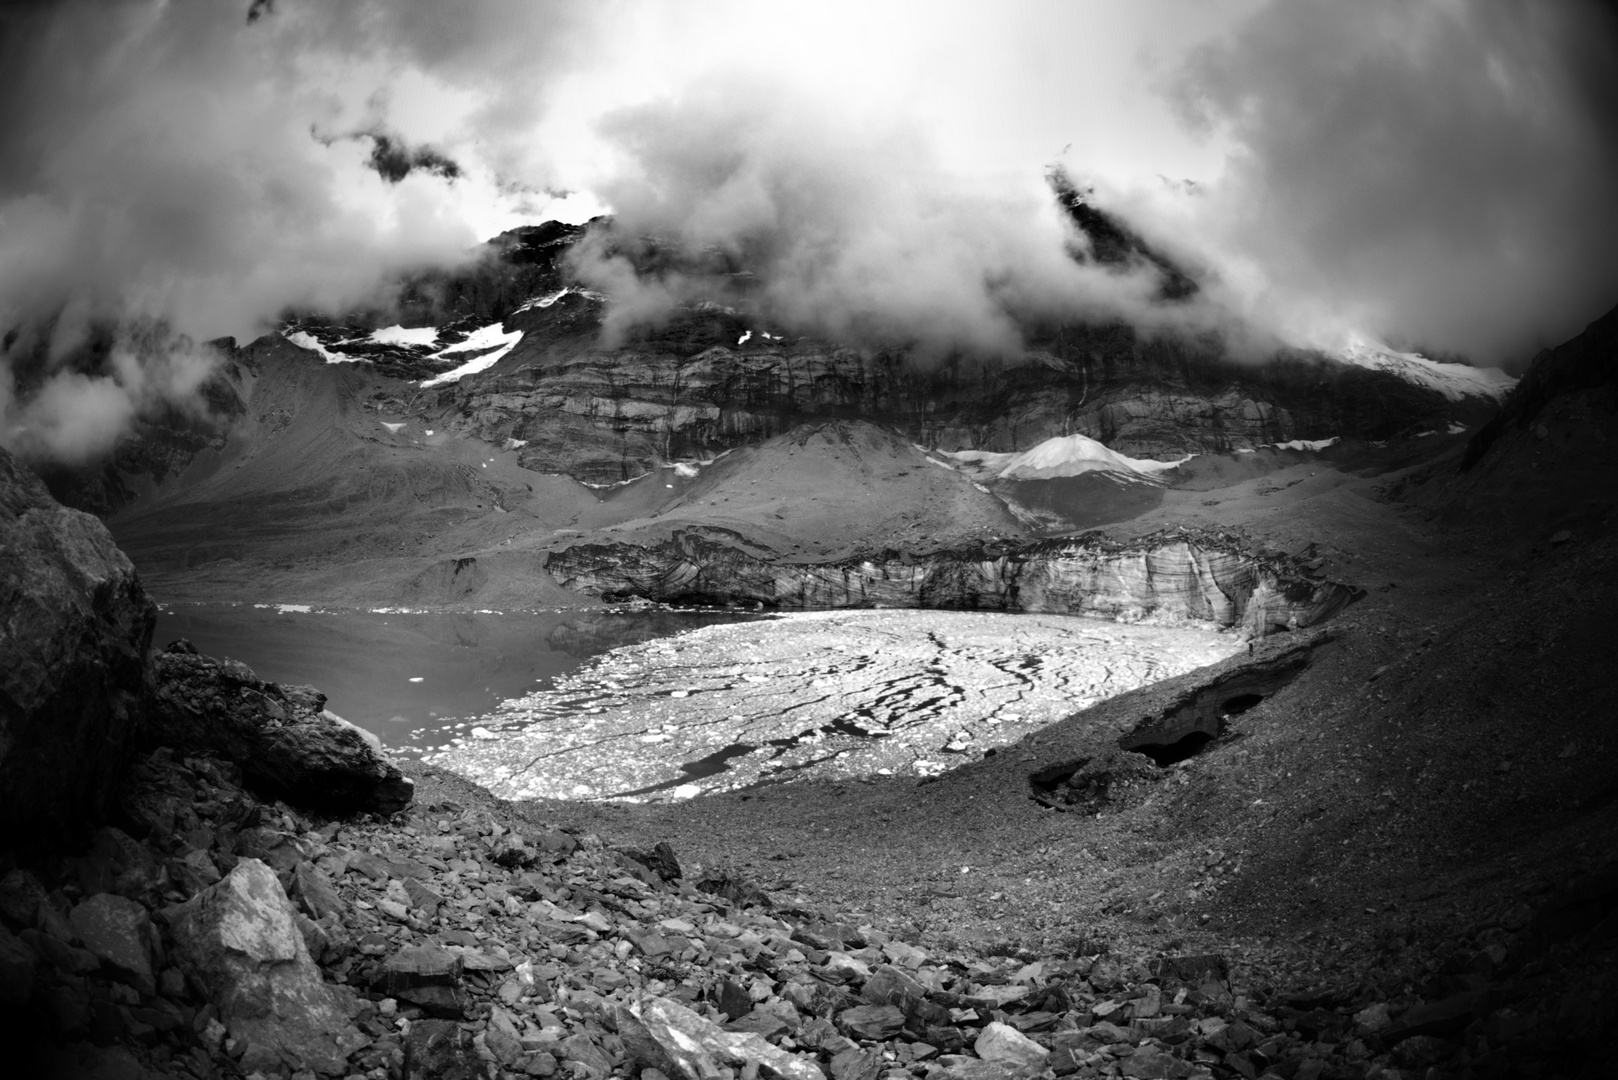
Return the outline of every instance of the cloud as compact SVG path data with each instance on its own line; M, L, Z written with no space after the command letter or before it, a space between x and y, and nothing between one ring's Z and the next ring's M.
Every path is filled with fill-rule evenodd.
M603 204L618 222L579 250L578 271L615 298L608 330L617 334L691 299L716 297L784 328L865 342L908 343L925 354L1015 352L1030 323L1127 317L1148 330L1259 327L1240 347L1261 349L1266 327L1295 342L1330 345L1359 330L1405 345L1511 362L1566 336L1618 298L1618 203L1606 191L1618 171L1613 8L1564 0L1363 0L1132 0L1115 4L829 1L813 4L436 0L71 0L0 8L0 433L45 430L43 400L62 418L79 393L98 430L183 392L187 379L120 377L109 351L125 327L161 324L175 340L256 335L288 308L338 312L383 301L401 273L460 265L483 239L554 209L549 192L572 191L571 218ZM1143 262L1114 268L1070 257L1085 246L1044 185L1043 168L1058 157L1160 251L1207 272L1195 302L1162 304L1160 274ZM129 349L136 364L161 363L162 349Z
M162 410L176 410L203 421L208 413L199 392L217 368L220 358L215 348L172 333L164 324L149 323L122 323L98 353L97 371L88 372L69 366L38 370L19 396L12 378L0 378L0 444L25 457L75 465L91 462L111 452L135 418ZM81 327L73 332L57 326L56 334L82 334L74 348L101 329Z
M155 370L150 378L116 370L118 362L168 364L171 352L146 348L109 356L104 338L87 329L158 322L195 341L228 335L251 339L288 309L339 312L386 298L397 276L428 267L452 267L469 259L486 234L476 225L523 193L476 160L469 167L435 142L446 131L474 132L496 99L479 59L511 60L517 80L556 55L537 31L566 23L526 4L484 3L466 17L436 2L227 4L216 0L88 0L13 8L0 14L0 432L13 446L28 431L29 445L54 452L87 444L40 431L122 430L118 421L191 384ZM411 107L393 123L392 106L401 96L440 102L439 114ZM490 21L509 17L523 42L504 41ZM332 139L321 132L364 131L370 139ZM73 401L84 403L84 426L70 417ZM85 341L101 340L102 350L90 356Z
M1193 57L1174 84L1187 115L1233 146L1224 174L1186 198L1139 188L1122 199L1145 229L1221 269L1227 301L1294 338L1327 345L1364 330L1400 345L1464 354L1483 363L1521 366L1540 348L1564 340L1618 300L1618 42L1618 11L1613 5L1557 0L1445 0L1441 2L1290 0L1270 4Z
M1145 263L1116 268L1081 259L1088 242L1062 211L1043 176L1035 170L1015 185L986 181L941 168L928 141L903 125L866 122L764 79L728 77L695 84L676 99L620 111L604 120L601 134L623 155L620 167L595 185L616 215L610 231L599 231L575 251L574 272L612 298L605 330L610 340L620 340L630 326L666 315L672 304L707 298L740 307L773 327L855 343L911 346L930 357L958 351L983 356L1011 355L1022 348L1024 326L1061 319L1092 318L1162 323L1186 317L1153 303L1162 283L1157 269Z

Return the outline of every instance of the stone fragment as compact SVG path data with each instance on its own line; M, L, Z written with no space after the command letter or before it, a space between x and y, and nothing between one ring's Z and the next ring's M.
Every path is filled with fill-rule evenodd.
M867 964L847 953L836 951L828 951L827 958L822 968L826 974L846 982L851 981L863 982L869 979L873 973Z
M606 1077L612 1073L612 1061L589 1035L581 1033L564 1039L558 1045L559 1056L563 1060L576 1062L583 1066L592 1078Z
M330 879L319 868L308 862L300 862L294 869L294 894L305 911L311 918L319 920L329 916L341 918L345 912L345 906Z
M907 1012L913 1004L926 996L927 990L923 985L906 973L891 965L883 965L876 970L862 988L861 995L868 1003L880 1005L893 1005Z
M945 1055L939 1059L942 1066L941 1074L953 1080L1013 1080L1020 1075L1018 1071L1002 1063L983 1060L978 1058L958 1055Z
M1458 994L1430 1003L1424 1003L1413 1006L1381 1033L1384 1043L1391 1046L1405 1039L1417 1036L1448 1038L1460 1033L1475 1017L1480 995L1472 992Z
M759 1074L779 1080L825 1080L823 1072L813 1063L772 1046L755 1034L728 1032L681 1005L668 999L653 997L627 1007L619 1006L615 1012L616 1027L631 1060L644 1068L658 1069L676 1080L714 1080L722 1074L718 1071L722 1064L756 1068Z
M653 998L626 1008L619 1006L615 1013L616 1027L631 1060L645 1068L657 1069L676 1080L716 1080L720 1076L718 1063L705 1043L714 1025L682 1006L663 998Z
M432 1017L441 1019L460 1020L466 1017L472 999L458 987L442 985L428 985L415 987L399 991L397 997L399 1001L416 1006Z
M18 1007L27 1003L33 991L36 963L34 952L21 940L0 925L0 1006Z
M29 870L19 868L8 871L0 881L0 914L22 926L35 926L40 905L46 902L46 889Z
M875 1080L884 1072L884 1064L880 1055L864 1051L856 1047L851 1047L833 1056L829 1066L833 1080Z
M1229 981L1229 960L1221 954L1198 954L1161 958L1152 964L1151 971L1154 977L1159 977L1171 982L1195 987L1210 981L1224 983Z
M974 1049L980 1058L1018 1069L1036 1069L1042 1065L1048 1053L1046 1048L1005 1023L996 1021L988 1024L974 1043Z
M894 965L903 968L914 970L926 963L928 957L926 952L910 944L900 941L890 941L882 945L882 951Z
M1158 1048L1150 1045L1144 1045L1136 1048L1133 1054L1119 1060L1118 1066L1122 1075L1142 1080L1179 1080L1192 1075L1192 1069L1189 1064Z
M88 950L123 979L145 994L152 994L157 986L152 961L152 928L147 910L137 902L115 894L101 893L87 899L76 906L69 916L74 932Z
M171 878L190 897L221 880L221 874L211 855L205 850L192 850L180 858L169 860L167 865Z
M1372 1034L1383 1030L1391 1024L1391 1019L1386 1002L1376 1002L1355 1013L1354 1018L1355 1022L1362 1033Z
M578 841L566 833L558 831L549 831L535 834L529 837L530 844L542 851L549 853L558 860L565 858L580 848Z
M628 852L631 858L656 874L662 881L672 882L684 877L683 871L672 846L666 842L660 842L650 851L634 851Z
M153 693L147 660L156 614L131 565L100 521L90 515L60 506L33 473L0 448L0 667L0 848L11 850L58 850L79 844L106 818L128 764Z
M660 934L631 928L625 928L622 935L631 942L639 953L651 959L666 956L674 950L667 938Z
M838 1027L853 1036L870 1041L882 1041L895 1035L904 1027L905 1015L899 1008L889 1005L864 1005L848 1009L836 1015Z
M1032 988L1026 985L993 985L979 987L968 996L971 1006L991 1009L1001 1009L1010 1004L1023 1000L1031 994Z
M717 1008L729 1019L734 1021L749 1013L753 1006L751 997L747 990L732 980L727 979L720 984L715 995Z
M233 1038L256 1047L267 1047L303 1068L332 1076L345 1072L347 1055L369 1041L351 1025L335 991L323 983L297 928L294 909L273 872L260 860L243 859L222 881L191 900L164 913L173 934L175 960L212 1003Z
M403 885L409 898L410 906L426 912L429 916L435 913L446 902L443 896L414 878L410 877L404 880Z
M58 938L32 928L23 930L18 936L34 953L40 960L60 971L76 974L87 974L101 970L101 961L95 955L81 948L77 948Z
M768 1041L773 1038L788 1033L792 1027L784 1018L773 1012L761 1009L755 1009L724 1025L725 1030L733 1032L753 1033Z
M459 982L464 966L463 958L443 947L431 944L419 944L401 948L384 962L374 987L382 993L392 994L413 988L436 985L453 986Z
M440 1019L425 1019L411 1025L404 1045L405 1063L404 1074L410 1077L432 1078L436 1080L484 1080L487 1074L482 1061L476 1052L472 1037L455 1023Z
M295 914L295 921L310 955L317 963L322 961L332 944L330 937L324 927L300 912Z

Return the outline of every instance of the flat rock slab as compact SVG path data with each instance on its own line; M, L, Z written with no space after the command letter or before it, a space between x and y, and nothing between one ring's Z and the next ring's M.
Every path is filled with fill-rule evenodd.
M614 651L559 681L556 688L504 703L499 712L478 722L486 737L465 740L427 759L473 779L503 798L619 799L633 800L685 798L775 779L866 775L882 772L932 776L1113 695L1214 662L1238 651L1237 640L1204 627L1131 625L1069 616L878 610L808 613L765 622L717 626Z

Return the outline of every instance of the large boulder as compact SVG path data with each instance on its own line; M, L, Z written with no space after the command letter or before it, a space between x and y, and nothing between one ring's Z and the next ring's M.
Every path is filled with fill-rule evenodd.
M240 765L248 784L264 796L283 799L297 806L339 814L362 811L392 814L410 803L414 786L382 753L376 738L324 709L326 697L313 687L277 684L260 679L243 663L200 655L189 643L179 640L155 657L156 699L146 737L151 745L164 745L183 753L213 752Z
M156 613L132 566L97 518L59 505L26 467L0 448L0 847L43 848L79 842L106 813L134 747L152 691L148 657Z
M226 878L193 898L163 913L172 930L174 959L213 1005L231 1036L247 1045L242 1067L309 1069L329 1076L347 1071L346 1057L370 1041L350 1022L351 1009L337 989L325 983L296 924L296 914L274 871L258 859L242 859Z

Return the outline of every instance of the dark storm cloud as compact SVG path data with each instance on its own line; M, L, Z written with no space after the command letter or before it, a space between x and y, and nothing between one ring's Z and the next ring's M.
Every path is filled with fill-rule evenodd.
M1246 299L1256 313L1296 332L1355 325L1401 345L1459 352L1487 363L1522 364L1539 348L1566 338L1618 301L1618 12L1613 5L1562 0L1358 0L1287 0L1270 4L1192 61L1177 88L1190 114L1227 133L1237 146L1227 175L1200 199L1193 230L1210 261L1257 272Z

